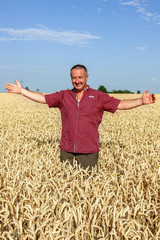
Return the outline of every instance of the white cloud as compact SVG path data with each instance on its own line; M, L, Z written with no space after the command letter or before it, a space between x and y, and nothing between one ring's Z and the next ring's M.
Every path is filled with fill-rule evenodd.
M55 42L68 45L83 45L87 44L89 40L97 39L101 39L100 38L99 36L93 35L87 32L81 33L83 32L71 31L56 31L48 29L44 26L40 26L40 28L30 28L22 29L4 28L0 28L0 33L4 36L0 36L0 41L11 41L15 40L24 41L46 41Z
M15 68L12 66L4 66L0 65L0 69L3 70L7 70L5 69L9 70L8 69L10 70Z
M146 47L139 46L135 48L140 51L145 51L146 49Z
M142 0L134 0L130 1L126 0L119 0L121 5L127 6L134 7L136 8L136 12L140 13L143 18L148 21L149 20L154 20L159 21L160 19L160 15L156 13L153 13L148 10L149 7L148 0L140 1Z
M99 12L102 12L102 8L97 8L98 13Z
M157 81L158 80L154 77L150 80L153 82Z
M128 1L124 2L125 1L120 0L120 4L123 5L134 6L138 6L139 5L137 0L132 1Z

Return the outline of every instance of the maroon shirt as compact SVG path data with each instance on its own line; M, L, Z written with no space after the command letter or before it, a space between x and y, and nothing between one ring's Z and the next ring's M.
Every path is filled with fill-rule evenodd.
M100 91L93 89L89 87L84 92L80 102L78 104L77 97L75 90L65 90L51 94L45 95L46 102L50 108L53 107L57 107L61 110L62 126L62 131L60 148L66 152L83 153L94 153L99 151L99 138L98 127L102 120L103 112L108 111L114 113L116 110L120 102L120 100L109 96L109 95Z

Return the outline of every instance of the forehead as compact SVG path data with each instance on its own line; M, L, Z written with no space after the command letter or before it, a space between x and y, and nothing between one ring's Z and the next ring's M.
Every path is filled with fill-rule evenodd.
M78 69L73 69L71 73L72 77L74 75L84 75L85 74L85 70L82 68Z

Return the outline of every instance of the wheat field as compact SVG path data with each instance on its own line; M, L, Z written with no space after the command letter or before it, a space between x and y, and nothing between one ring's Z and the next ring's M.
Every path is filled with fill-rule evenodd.
M35 103L19 95L4 93L0 93L0 240L73 240L150 240L160 240L160 95L156 95L157 99L155 104L124 111L118 111L114 114L105 112L99 129L100 135L100 155L98 167L94 169L91 174L75 165L71 166L67 163L60 163L59 154L59 148L61 129L60 113L58 109L49 109L47 105ZM132 95L115 95L119 98L136 98L137 94Z

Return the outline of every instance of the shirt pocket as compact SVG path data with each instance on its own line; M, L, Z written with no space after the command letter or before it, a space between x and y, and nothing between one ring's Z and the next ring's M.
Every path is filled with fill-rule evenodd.
M82 109L81 109L83 113L88 115L95 114L97 111L97 101L95 97L93 96L89 96L88 99L87 97L83 103Z

